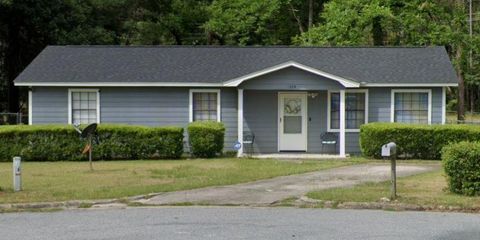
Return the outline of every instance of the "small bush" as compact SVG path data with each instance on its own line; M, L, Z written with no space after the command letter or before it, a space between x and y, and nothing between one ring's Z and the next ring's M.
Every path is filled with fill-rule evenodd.
M100 124L98 130L100 145L94 145L93 155L94 159L110 160L131 159L178 158L183 154L183 128L173 127L146 127L126 125L109 125ZM85 145L85 141L80 139L78 134L71 125L34 125L32 126L20 125L18 126L0 126L0 161L11 161L13 156L21 156L23 160L30 161L60 161L65 160L69 161L82 160L87 158L80 153Z
M413 124L391 123L370 123L362 126L360 132L360 147L363 155L369 157L380 158L381 151L380 150L382 145L392 141L397 144L397 153L405 158L434 159L441 159L441 149L448 144L463 141L480 141L480 126L470 125L427 125Z
M188 129L188 133L190 146L190 150L193 156L200 157L210 158L222 153L224 146L225 127L224 127L223 123L215 122L207 121L209 122L194 122L189 124Z
M480 195L480 142L464 142L452 144L444 147L442 151L442 160L447 178L449 188L451 192L467 195L469 196Z

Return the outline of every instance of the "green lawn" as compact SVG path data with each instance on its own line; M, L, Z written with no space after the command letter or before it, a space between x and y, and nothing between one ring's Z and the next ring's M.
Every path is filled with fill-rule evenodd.
M223 158L219 159L136 161L122 161L94 162L95 172L89 172L88 162L26 162L22 163L23 192L12 193L12 163L0 163L0 203L27 202L98 199L111 198L118 198L149 193L190 189L218 185L226 185L306 172L367 162L363 159L335 160L320 160L290 161L266 159L259 160L250 159Z
M446 190L447 184L442 170L421 174L409 177L399 178L397 184L398 197L399 202L423 205L441 206L455 206L465 208L480 208L480 197L468 197L450 193ZM382 183L368 183L349 188L338 188L314 192L310 192L308 196L315 199L328 200L342 202L377 202L383 197L390 197L390 182L384 182Z
M478 113L474 113L466 112L465 115L465 120L468 121L476 122L480 122L480 114ZM456 123L457 119L457 113L455 112L447 112L447 123Z

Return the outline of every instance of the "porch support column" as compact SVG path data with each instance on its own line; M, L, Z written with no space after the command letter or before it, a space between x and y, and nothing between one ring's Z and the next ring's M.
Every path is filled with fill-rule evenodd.
M345 150L345 108L346 110L345 104L346 100L345 95L345 90L340 90L340 121L339 144L339 153L340 157L346 157Z
M442 87L442 114L441 123L444 124L446 123L446 87Z
M238 141L241 145L241 146L237 153L237 157L241 157L243 154L243 148L244 150L243 141L243 89L238 89L238 102L237 107L238 111L237 116L238 117L237 122L237 127L238 131L237 135L238 137Z

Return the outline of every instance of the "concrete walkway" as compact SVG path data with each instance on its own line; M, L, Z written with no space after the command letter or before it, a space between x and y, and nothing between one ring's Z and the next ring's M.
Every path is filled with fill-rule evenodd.
M171 192L158 195L149 199L143 199L137 201L145 204L158 205L181 203L210 204L213 205L235 205L266 206L292 196L299 197L311 191L339 187L347 187L367 182L376 182L385 181L390 179L390 168L389 164L364 164L343 167L296 175L286 176L252 182L226 186L212 187L183 191ZM406 176L434 170L439 168L439 165L419 165L401 165L397 166L397 177Z

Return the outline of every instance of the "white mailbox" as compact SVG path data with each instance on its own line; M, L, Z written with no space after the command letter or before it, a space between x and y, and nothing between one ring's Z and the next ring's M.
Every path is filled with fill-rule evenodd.
M396 153L396 144L394 142L390 142L390 143L383 145L381 151L381 156L384 157L390 157L395 155Z

